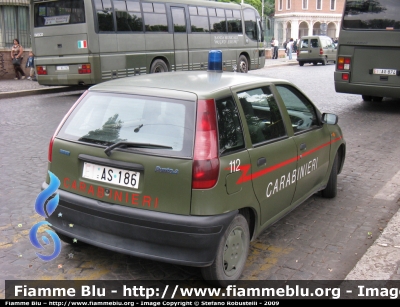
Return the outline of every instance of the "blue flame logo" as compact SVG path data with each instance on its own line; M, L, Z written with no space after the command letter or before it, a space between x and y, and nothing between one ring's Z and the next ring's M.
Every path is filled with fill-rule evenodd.
M60 185L60 181L52 172L48 171L50 178L50 183L48 187L39 194L36 200L35 204L35 208L36 212L45 218L50 216L55 210L58 205L59 199L58 192L54 197L49 199L57 190ZM49 261L54 259L60 254L61 250L61 242L58 236L54 231L50 230L44 230L50 236L54 243L54 252L50 255L43 255L37 252L37 256L41 259L45 261ZM40 227L44 225L52 226L46 221L41 221L32 227L29 233L29 237L31 242L36 248L40 249L44 249L44 248L37 238L37 234ZM41 238L45 245L49 245L50 243L49 239L45 235Z

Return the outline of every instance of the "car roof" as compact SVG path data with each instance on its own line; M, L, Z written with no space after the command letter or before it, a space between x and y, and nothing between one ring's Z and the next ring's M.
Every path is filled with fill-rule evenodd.
M133 94L162 96L169 97L185 96L186 92L188 97L194 95L200 98L205 98L212 97L215 93L226 90L233 86L237 86L258 83L271 83L282 82L286 83L288 81L284 80L234 72L224 72L220 73L216 72L200 71L180 71L178 72L172 72L149 74L118 79L101 83L94 86L90 87L89 91L104 91L108 92Z

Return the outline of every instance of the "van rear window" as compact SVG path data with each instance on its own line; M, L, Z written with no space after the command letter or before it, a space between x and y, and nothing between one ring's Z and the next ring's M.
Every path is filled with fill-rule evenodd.
M354 0L350 1L346 1L342 24L344 29L365 29L388 30L400 30L400 16L399 12L400 6L399 1L387 0L381 0L377 1L373 0Z
M58 25L69 24L74 24L85 23L85 17L84 0L61 0L59 1L40 2L34 4L34 27L41 27Z
M128 148L127 150L144 152L152 154L182 157L192 157L194 135L195 111L195 102L189 101L171 100L163 98L92 92L86 95L69 117L57 136L62 139L103 146L109 146L119 142L126 142L159 145L173 148L171 149L136 147Z

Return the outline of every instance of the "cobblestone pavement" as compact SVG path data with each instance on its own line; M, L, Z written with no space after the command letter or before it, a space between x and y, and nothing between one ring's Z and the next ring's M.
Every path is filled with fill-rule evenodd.
M323 199L316 194L280 221L268 229L252 243L249 258L242 278L246 280L318 280L369 279L400 280L399 266L400 252L399 232L400 222L398 197L400 148L397 138L400 131L400 101L385 99L381 104L363 103L359 96L334 93L332 79L324 74L333 74L333 65L319 66L289 67L267 64L266 68L253 73L288 79L304 90L322 110L337 113L347 141L347 157L343 172L338 178L339 196L332 200ZM87 245L71 245L63 244L60 256L49 263L38 259L27 235L33 225L42 219L35 211L33 206L47 169L47 148L50 138L61 119L83 90L68 93L24 96L25 97L0 99L0 235L0 298L4 297L4 280L23 280L32 279L49 280L179 280L200 279L199 269L161 263L120 254ZM48 89L33 81L0 80L0 92ZM282 59L279 65L297 63ZM324 86L313 86L324 79ZM310 78L298 77L305 75Z

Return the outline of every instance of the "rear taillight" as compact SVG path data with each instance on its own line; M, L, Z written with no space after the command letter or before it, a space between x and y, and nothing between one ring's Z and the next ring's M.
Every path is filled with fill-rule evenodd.
M90 74L91 72L91 65L89 64L83 64L78 66L78 73L81 74Z
M52 154L54 141L56 136L67 119L72 112L75 108L88 92L89 91L85 91L80 97L74 104L70 109L66 115L64 117L58 126L50 141L48 149L48 161L51 162L52 162Z
M321 47L320 49L320 53L319 51L320 55L321 55L325 54L324 53L323 49Z
M195 139L194 155L192 179L192 189L208 189L214 187L218 179L219 171L218 144L217 131L217 122L215 104L213 98L208 100L199 100L197 106L196 134Z
M39 75L47 75L47 67L45 66L36 66L36 73Z
M337 64L337 69L340 70L350 70L351 58L349 57L338 57Z

